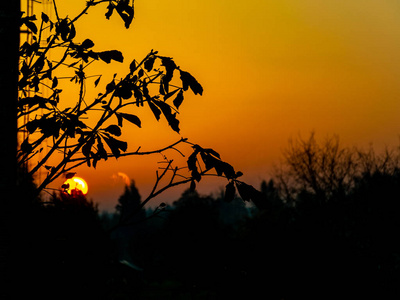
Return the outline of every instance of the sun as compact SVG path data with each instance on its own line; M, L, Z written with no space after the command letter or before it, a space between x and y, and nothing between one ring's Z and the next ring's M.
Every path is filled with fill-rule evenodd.
M82 194L86 195L88 191L88 186L85 180L79 177L75 177L68 179L64 182L63 186L64 188L64 192L71 194L73 190L78 190L82 192Z

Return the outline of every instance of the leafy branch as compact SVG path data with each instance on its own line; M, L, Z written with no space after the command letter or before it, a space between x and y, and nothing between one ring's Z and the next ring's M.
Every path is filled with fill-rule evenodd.
M152 50L140 61L132 60L126 75L118 79L116 73L95 98L90 100L86 96L87 78L96 77L93 88L97 89L103 75L87 75L87 71L93 62L114 63L123 63L125 59L121 51L115 50L97 50L93 41L88 38L81 41L76 40L75 22L86 15L90 8L105 3L109 3L105 15L108 20L116 11L124 23L125 27L129 28L134 17L133 1L125 0L90 0L79 14L73 18L61 17L53 0L57 19L53 21L45 14L41 13L40 26L35 25L36 16L22 18L21 24L25 24L32 33L34 39L31 44L27 42L20 47L20 73L19 86L20 94L18 108L19 130L27 132L27 136L21 144L17 154L20 165L26 164L43 151L43 142L47 142L49 149L30 169L30 176L45 168L47 174L36 190L38 194L58 177L83 164L95 168L100 161L127 156L160 153L171 149L184 156L177 146L183 143L192 144L194 151L188 159L189 176L180 174L181 168L172 168L172 160L167 162L167 166L161 173L157 172L155 186L143 205L167 189L179 185L190 182L192 190L203 176L214 175L228 179L227 193L229 200L236 187L244 200L253 199L254 195L249 196L247 185L236 179L241 176L241 172L235 172L231 165L221 160L219 154L213 150L202 148L189 142L185 138L159 149L147 151L128 151L128 143L120 138L126 125L142 128L142 123L137 112L142 109L149 108L156 120L164 119L172 130L179 134L180 130L179 110L189 89L195 95L203 95L203 87L191 74L177 65L173 58L159 55L157 51ZM65 102L59 84L60 80L68 78L72 85L78 85L79 91L75 104L71 107L64 108L59 104ZM62 49L60 57L57 61L51 61L48 57L49 50ZM42 45L43 30L50 30L46 45ZM66 67L71 76L59 75L59 67ZM169 182L160 188L160 180L171 174ZM41 89L48 89L48 96L44 96ZM199 170L200 163L204 165L204 169ZM86 119L92 120L89 127ZM49 166L50 158L53 163ZM30 96L33 89L34 95Z

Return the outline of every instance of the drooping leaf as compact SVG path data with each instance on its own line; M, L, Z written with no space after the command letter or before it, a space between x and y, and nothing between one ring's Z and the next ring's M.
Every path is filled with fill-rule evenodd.
M124 153L127 149L127 143L123 141L118 140L110 136L106 137L105 135L104 139L111 151L116 158L120 157L121 153L120 152L121 149Z
M185 92L190 87L193 92L195 95L200 94L201 96L203 92L203 88L202 87L197 81L190 73L180 70L180 77L182 81L183 89Z
M174 71L177 67L175 63L172 58L168 57L160 57L162 62L162 66L164 66L166 70L166 73L164 77L164 85L169 84L173 76L173 73Z
M144 73L144 70L141 68L138 73L138 78L139 78L143 77Z
M24 20L23 22L27 27L29 29L35 34L37 34L38 29L37 28L36 24L35 23L28 20Z
M153 68L153 66L156 58L153 54L153 56L150 56L144 63L144 67L149 73Z
M100 137L96 140L98 141L97 148L98 149L97 154L99 157L105 160L109 159L108 158L108 156L106 150L105 151L104 146L100 138Z
M26 123L26 127L27 131L31 134L36 131L36 130L38 127L40 123L41 122L37 119L33 119L35 120L29 121L30 122Z
M115 113L116 116L118 121L118 126L122 127L123 125L123 119L120 113Z
M156 100L154 100L154 103L159 107L166 118L171 128L178 133L179 133L180 129L179 128L179 121L176 117L176 113L172 113L171 111L171 107L166 103L162 101Z
M98 85L101 78L101 75L95 80L94 85L95 83L95 87L97 87L97 85Z
M107 63L110 63L112 59L118 62L123 62L124 58L121 52L117 50L108 50L110 51L106 51L100 52L98 53L100 59Z
M250 185L240 181L236 181L236 186L240 196L244 201L248 201L252 200L255 204L259 203L263 196L263 195L260 191L256 190L253 186Z
M228 179L232 179L235 178L235 174L236 174L234 170L233 166L228 163L222 161L218 161L220 162L215 166L217 173L221 173L225 174L225 175Z
M241 171L237 171L239 172L236 172L235 177L238 178L244 175L243 174Z
M114 91L115 87L116 87L115 82L113 79L111 82L106 85L106 92L108 93L112 93L110 92Z
M164 88L163 77L165 77L164 75L160 80L159 88L159 92L161 95L165 95L166 93Z
M57 88L58 82L58 80L56 76L55 75L52 81L52 85L51 87L53 90L56 86Z
M133 73L135 72L137 67L136 66L136 60L135 59L131 62L130 67L130 72Z
M21 144L20 149L23 151L21 152L27 153L31 153L33 149L32 145L31 145L28 140L29 138L28 136Z
M107 8L108 9L105 15L107 17L105 18L109 20L115 8L116 7L112 4L111 0Z
M73 23L70 24L71 28L70 26L70 31L68 36L68 40L72 40L76 35L76 31L75 27Z
M124 113L119 113L123 118L139 127L140 129L141 127L141 120L135 115Z
M189 188L190 192L194 192L196 188L196 184L194 180L192 180L190 186L190 190Z
M117 125L109 125L108 127L103 129L105 131L116 136L121 136L122 133L120 127Z
M157 120L158 121L159 121L161 113L160 109L152 102L154 101L148 101L149 106L154 115Z
M197 169L196 162L197 164L197 155L198 151L197 153L196 151L192 153L189 157L187 161L188 167L189 170L192 171L196 169Z
M178 109L179 109L179 108L182 103L184 99L183 94L183 90L181 89L174 100L173 101L174 106Z
M129 27L134 17L134 7L129 5L129 1L119 1L116 7L115 8L120 16L123 20L126 28L130 28Z
M49 17L44 13L42 11L41 16L41 18L44 23L47 23L49 21Z
M201 175L198 170L197 165L197 155L199 151L199 150L195 148L195 150L189 157L187 161L188 168L191 172L191 174L192 178L198 182L201 180Z
M228 202L228 203L233 201L235 196L236 189L235 188L234 181L230 181L226 186L224 198L224 201Z
M95 141L95 139L94 138L90 138L82 147L82 153L88 160L90 156L91 149Z

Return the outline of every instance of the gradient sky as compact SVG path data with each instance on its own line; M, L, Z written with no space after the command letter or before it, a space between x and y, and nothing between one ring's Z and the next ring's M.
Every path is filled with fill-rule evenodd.
M130 29L125 29L121 20L115 13L108 22L104 16L106 5L96 8L77 24L77 39L91 38L95 43L95 51L117 49L123 52L125 59L123 64L115 63L90 67L93 74L103 74L104 84L116 73L123 76L133 58L140 60L152 49L158 50L161 55L173 57L177 64L194 75L205 89L202 97L188 93L180 109L181 135L200 145L216 149L222 157L244 173L243 180L258 187L262 179L268 179L274 163L278 163L289 138L300 135L306 138L313 129L320 139L337 133L344 145L366 147L371 143L377 148L399 145L400 121L400 3L396 0L274 0L220 1L202 0L181 1L175 0L135 0L136 15ZM160 156L144 158L122 158L99 164L96 171L83 166L75 171L89 183L89 197L100 204L100 209L113 208L123 190L125 175L134 180L143 196L150 190ZM127 127L128 151L135 151L139 145L145 150L164 146L181 138L162 121L156 122L153 116L142 112L142 129ZM84 8L85 0L58 1L59 15L73 17ZM216 192L227 182L203 181L199 184L199 191ZM178 196L183 189L177 189L166 196ZM100 91L94 90L94 96Z

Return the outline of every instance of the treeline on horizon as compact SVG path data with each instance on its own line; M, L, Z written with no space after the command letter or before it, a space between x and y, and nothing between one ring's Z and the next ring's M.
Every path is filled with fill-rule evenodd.
M82 196L74 199L57 198L49 205L38 209L29 231L34 245L30 250L36 267L58 276L47 276L48 282L44 286L33 280L38 291L46 289L56 293L88 299L96 294L101 299L220 299L242 296L251 299L297 299L303 296L322 299L337 297L346 299L372 295L382 298L400 295L400 245L398 241L400 230L400 148L388 150L378 154L371 148L365 151L341 147L338 138L332 137L319 144L313 134L308 138L291 141L283 154L283 163L276 168L274 176L261 184L258 207L248 205L237 195L232 202L226 202L224 192L216 196L199 194L195 191L186 190L172 205L161 205L152 211L140 207L141 201L140 193L133 182L119 199L115 213L99 213L95 205Z

